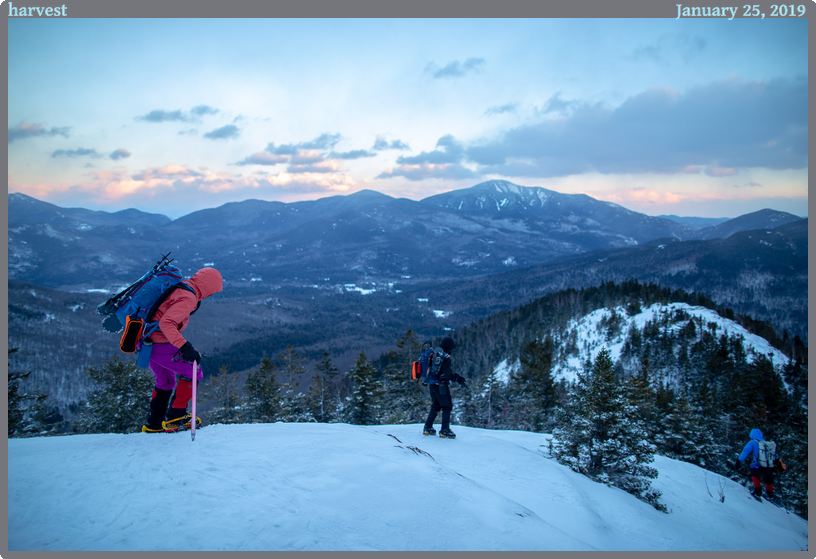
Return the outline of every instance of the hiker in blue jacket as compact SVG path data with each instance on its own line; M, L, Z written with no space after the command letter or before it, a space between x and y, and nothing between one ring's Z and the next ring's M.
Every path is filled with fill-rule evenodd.
M774 495L773 480L773 473L778 468L777 464L781 462L778 455L775 450L775 444L770 463L762 466L761 462L770 462L760 458L760 442L764 442L763 433L758 429L752 429L750 433L751 440L747 443L735 463L735 470L739 470L741 463L751 455L751 461L750 465L752 480L754 487L753 493L755 497L760 498L762 494L761 480L766 484L767 499L773 499Z

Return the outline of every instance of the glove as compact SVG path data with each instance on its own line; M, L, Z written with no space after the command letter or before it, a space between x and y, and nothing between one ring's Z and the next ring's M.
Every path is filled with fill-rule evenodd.
M465 377L464 377L457 375L456 381L460 386L464 386L466 383L466 381Z
M174 361L178 361L179 357L186 363L191 363L195 361L200 364L201 362L201 355L193 347L191 343L188 340L176 353L174 357Z
M738 459L737 459L734 465L734 469L738 471L741 465L741 461Z

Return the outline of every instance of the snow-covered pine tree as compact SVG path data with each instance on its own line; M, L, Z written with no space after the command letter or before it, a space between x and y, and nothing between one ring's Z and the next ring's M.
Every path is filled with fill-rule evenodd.
M808 519L808 424L807 409L797 406L789 415L784 426L780 426L778 431L781 436L775 438L778 453L788 469L776 475L775 488L785 499L788 506L797 514ZM773 436L773 432L768 434Z
M222 365L217 375L211 376L204 382L200 383L198 388L197 397L202 403L206 403L212 406L204 415L208 423L214 424L219 423L227 424L243 422L243 399L239 384L238 374L229 372L229 365Z
M344 399L343 380L340 376L339 370L332 361L328 353L324 351L314 370L314 380L307 397L307 405L313 417L319 422L327 423L340 421Z
M31 371L23 373L12 371L10 361L7 370L8 386L8 437L42 436L51 432L56 428L53 423L49 425L46 404L47 395L38 393L20 392L21 381L30 375ZM19 348L8 348L8 355L17 352Z
M572 469L600 482L618 487L649 503L659 510L666 512L666 506L658 502L661 492L651 489L651 480L657 476L657 470L647 464L653 461L655 448L648 440L648 434L634 407L626 401L623 388L614 376L614 364L607 349L602 348L591 367L579 375L566 408L559 413L559 427L554 430L550 450L557 459Z
M312 383L308 391L305 396L304 404L307 413L312 420L321 423L326 423L327 414L325 405L328 399L326 381L319 371L315 371L312 378Z
M688 398L684 396L679 396L672 401L669 412L665 416L662 423L663 430L657 438L656 445L660 453L668 457L688 462L713 471L717 471L715 467L719 459L726 451L726 447L716 441L706 421L692 405Z
M473 398L477 414L475 418L476 421L475 426L490 429L502 428L502 417L507 408L507 402L506 386L500 381L497 370L492 370L485 377L479 394Z
M299 386L298 376L307 373L303 365L306 360L289 344L286 349L279 354L280 370L284 377L284 381L281 387L281 414L280 419L287 422L300 422L315 421L307 409L305 394L295 389Z
M516 428L526 430L540 432L553 426L553 413L556 403L556 389L551 373L553 354L553 344L549 336L542 342L533 339L523 345L519 357L521 369L510 377L507 388L509 399L515 412Z
M653 373L647 355L641 356L638 372L628 379L624 386L625 395L628 402L634 407L637 418L641 420L648 435L648 439L652 442L658 429L657 424L659 420L656 413L657 396L653 382Z
M371 425L378 424L381 414L382 384L378 378L376 369L368 362L365 352L361 351L352 368L347 375L352 384L351 393L348 398L347 415L349 423L361 425Z
M246 393L245 408L245 419L251 423L271 423L278 420L281 406L280 395L281 388L277 380L278 370L269 357L264 357L258 367L249 371L246 377L244 387Z
M390 351L387 355L388 364L385 370L384 398L386 403L384 407L382 421L387 424L400 424L422 422L427 413L428 403L425 395L426 391L420 380L411 379L411 363L417 359L421 344L416 334L410 329L396 341L397 349Z
M87 401L82 404L80 414L74 425L74 431L81 433L139 433L148 415L150 395L155 383L154 375L147 369L139 368L134 361L123 362L117 355L99 367L91 367L85 370L96 386L90 393Z

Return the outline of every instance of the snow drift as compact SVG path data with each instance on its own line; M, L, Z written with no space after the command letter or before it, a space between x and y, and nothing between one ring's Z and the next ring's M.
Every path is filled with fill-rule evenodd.
M9 550L673 550L806 550L808 522L769 503L755 502L741 485L693 465L661 457L653 462L660 474L653 484L672 513L666 515L623 491L593 482L548 458L546 434L456 427L456 441L422 436L420 425L273 424L211 425L198 432L194 443L188 434L84 435L8 440Z

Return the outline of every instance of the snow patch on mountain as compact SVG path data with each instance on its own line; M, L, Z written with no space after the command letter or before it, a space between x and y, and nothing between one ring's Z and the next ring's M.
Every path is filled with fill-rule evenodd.
M613 309L603 308L595 310L581 318L571 320L562 333L562 339L575 338L578 348L578 355L571 355L564 359L556 359L553 364L552 373L554 379L564 379L570 382L575 382L578 373L583 372L587 359L594 361L602 348L606 348L614 362L619 359L631 326L642 331L648 322L677 315L693 317L702 321L702 326L714 332L717 336L742 337L748 360L752 362L760 355L768 357L778 371L789 363L789 358L763 338L750 332L732 320L721 317L717 312L704 307L675 302L665 305L656 303L632 316L628 315L626 309L620 306ZM494 372L506 382L512 372L518 371L520 364L518 359L513 363L508 363L506 359L494 368ZM674 333L688 323L688 319L670 322L669 330ZM615 327L612 334L606 323L613 319L613 314L620 320L619 327Z

